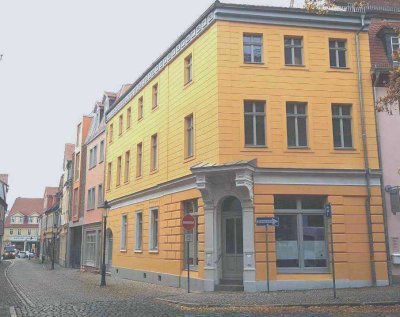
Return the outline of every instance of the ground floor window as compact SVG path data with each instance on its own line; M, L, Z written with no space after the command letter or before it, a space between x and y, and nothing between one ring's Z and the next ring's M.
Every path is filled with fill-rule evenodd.
M96 262L96 232L94 231L92 232L87 232L86 237L86 244L85 248L86 258L86 265L94 266Z
M279 226L275 228L276 248L276 254L277 258L276 262L277 268L281 271L327 271L328 266L326 224L324 212L324 204L326 200L326 196L307 196L275 195L274 200L275 213L279 220Z
M189 200L183 202L184 215L190 214L194 217L195 221L195 225L193 231L193 236L192 241L184 243L184 264L187 265L187 259L188 255L187 248L189 243L189 264L192 269L196 269L198 265L198 206L197 199L193 200Z

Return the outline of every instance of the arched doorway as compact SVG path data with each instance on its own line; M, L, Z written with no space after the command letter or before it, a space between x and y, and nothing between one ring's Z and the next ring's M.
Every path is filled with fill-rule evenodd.
M241 202L236 197L230 196L223 200L221 207L221 215L222 237L221 241L222 253L222 280L236 280L243 281L243 232L242 209Z
M111 229L109 227L106 232L106 271L109 272L110 272L112 265L112 256L113 238L113 234Z

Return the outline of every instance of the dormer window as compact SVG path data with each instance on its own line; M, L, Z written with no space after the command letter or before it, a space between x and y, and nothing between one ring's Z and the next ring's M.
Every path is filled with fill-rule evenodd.
M399 52L400 48L400 38L398 37L393 37L395 36L391 37L391 45L392 51L392 55L393 57L395 53Z

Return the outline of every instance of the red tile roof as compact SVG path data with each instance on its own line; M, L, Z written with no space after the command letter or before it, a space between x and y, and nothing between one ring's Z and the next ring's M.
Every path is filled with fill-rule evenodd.
M45 195L54 195L58 193L59 189L58 187L46 187L45 190Z
M4 227L17 227L28 228L33 225L32 229L37 225L33 224L12 224L11 226L10 220L12 215L19 213L26 216L29 216L36 213L39 215L43 213L43 209L44 199L42 198L27 198L17 197L10 211L5 220Z
M389 22L383 19L373 19L369 29L370 52L371 56L371 64L374 66L386 67L391 64L387 56L385 49L383 40L377 36L378 32L385 27L400 27L400 22Z
M363 0L366 2L370 5L376 6L395 7L396 7L400 6L400 0ZM361 0L335 0L334 2L338 5L346 6L349 4L353 4L360 1Z

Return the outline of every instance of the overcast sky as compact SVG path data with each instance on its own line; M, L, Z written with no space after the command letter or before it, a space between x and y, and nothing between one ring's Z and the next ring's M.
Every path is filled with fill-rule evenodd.
M74 142L75 128L82 115L90 113L96 100L101 99L103 91L117 91L123 83L131 83L192 23L212 4L213 0L174 0L144 1L122 0L71 0L67 1L41 0L0 1L0 54L4 55L0 63L0 172L9 174L10 191L8 197L9 209L16 197L43 197L44 186L57 186L62 170L64 143ZM228 0L223 2L289 6L291 0ZM300 5L301 0L296 0L296 6Z

